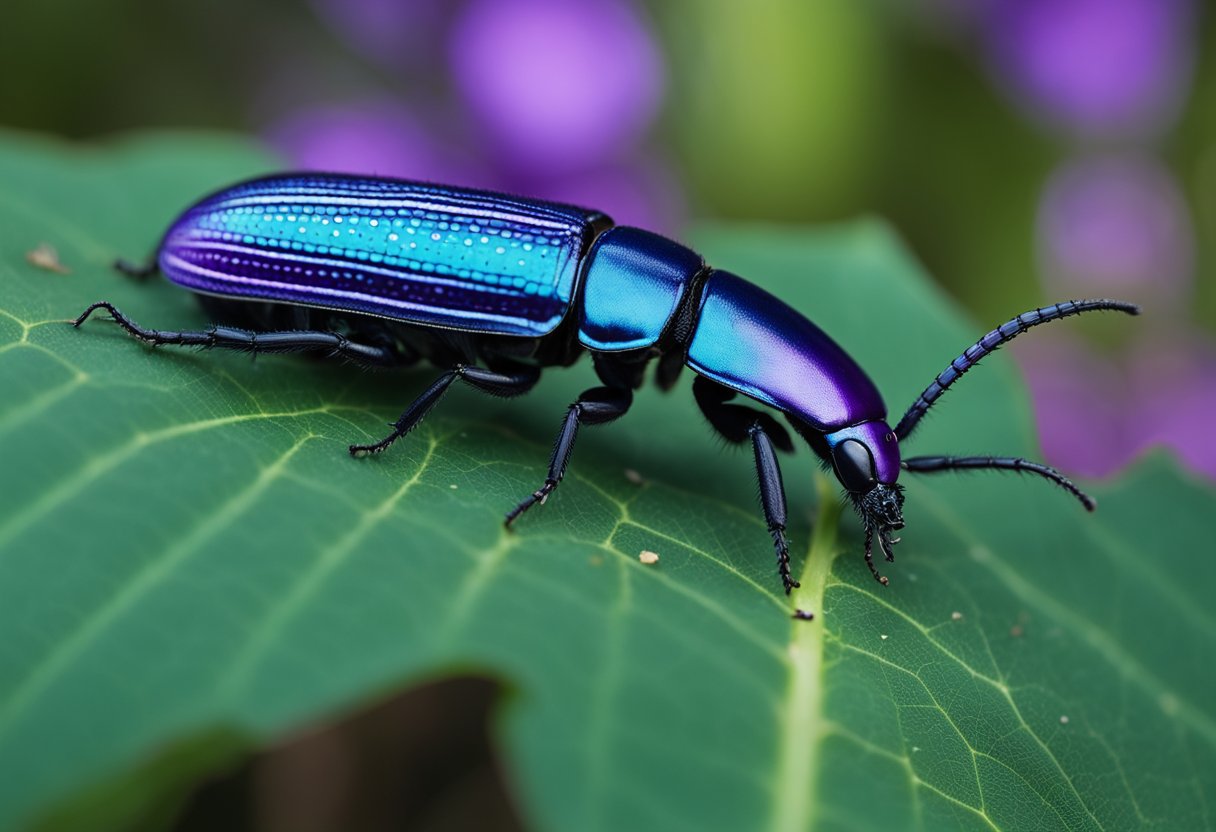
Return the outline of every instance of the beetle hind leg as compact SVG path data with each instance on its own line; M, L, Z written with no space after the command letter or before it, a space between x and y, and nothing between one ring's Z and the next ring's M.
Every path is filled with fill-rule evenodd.
M281 353L319 351L367 364L390 365L397 363L396 355L389 347L356 342L339 333L307 330L270 331L264 332L214 325L204 330L188 331L164 331L143 327L135 322L106 300L91 305L72 322L78 329L96 310L103 310L132 337L152 346L193 346L203 349L224 349L256 353Z

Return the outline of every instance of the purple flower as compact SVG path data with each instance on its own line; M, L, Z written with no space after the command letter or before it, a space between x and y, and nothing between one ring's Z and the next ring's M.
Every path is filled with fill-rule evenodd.
M991 54L998 71L1028 109L1048 120L1087 134L1149 134L1173 120L1178 111L1193 62L1193 10L1191 0L995 0L988 13L987 28Z
M1159 304L1163 299L1178 300L1190 287L1194 257L1194 239L1184 198L1172 175L1159 162L1145 155L1126 154L1084 157L1062 165L1052 176L1044 191L1038 218L1038 234L1043 276L1051 295L1108 294Z
M319 17L362 56L370 58L386 66L397 68L419 67L434 59L436 37L445 20L444 0L311 0L311 4Z
M1132 364L1133 396L1130 400L1128 420L1136 434L1136 444L1140 446L1160 445L1171 448L1189 468L1216 479L1216 433L1212 428L1212 414L1216 412L1216 344L1209 338L1191 333L1173 334L1167 344L1146 344L1135 352Z
M636 160L628 164L617 164L546 178L534 177L529 188L531 195L566 203L592 207L607 213L618 224L671 232L678 228L682 213L677 187L671 176L658 164Z
M401 177L469 185L492 186L496 183L468 159L462 158L428 131L407 109L391 99L373 98L349 103L320 105L298 111L272 125L268 132L269 141L299 168L337 172Z
M460 91L485 133L483 146L512 164L529 170L558 173L608 162L628 154L655 117L663 86L663 69L657 50L643 21L626 0L585 0L575 3L558 0L471 0L456 24L450 47L452 69Z
M1026 373L1045 459L1070 475L1097 477L1109 475L1127 463L1136 450L1127 431L1124 404L1129 391L1127 380L1113 362L1091 351L1080 341L1060 332L1042 332L1015 346L1014 352Z
M1044 333L1013 348L1027 375L1046 461L1072 475L1098 477L1110 475L1149 449L1163 447L1172 451L1189 468L1216 480L1216 438L1211 429L1211 414L1216 411L1216 344L1210 338L1186 331L1163 334L1149 330L1129 352L1130 360L1118 361L1092 351L1079 340L1062 332Z

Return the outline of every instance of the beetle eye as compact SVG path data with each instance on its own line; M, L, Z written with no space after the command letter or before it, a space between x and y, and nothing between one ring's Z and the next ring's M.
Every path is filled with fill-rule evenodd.
M834 467L839 480L848 491L855 493L865 493L870 491L876 483L872 456L867 446L856 439L846 439L834 447L833 454Z

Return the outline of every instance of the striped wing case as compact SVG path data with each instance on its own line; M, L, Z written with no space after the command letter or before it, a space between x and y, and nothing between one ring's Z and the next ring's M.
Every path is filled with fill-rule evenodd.
M171 280L195 291L223 296L308 305L367 314L429 326L495 334L539 337L552 331L567 313L575 292L580 260L596 231L611 223L603 214L578 208L486 192L403 181L316 174L292 174L245 182L215 194L188 209L167 232L159 253L159 266Z

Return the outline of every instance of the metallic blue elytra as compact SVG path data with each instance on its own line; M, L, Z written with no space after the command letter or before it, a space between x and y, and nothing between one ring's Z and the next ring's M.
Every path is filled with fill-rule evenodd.
M193 290L217 295L301 304L390 318L424 325L504 335L544 336L563 320L573 299L580 257L592 238L601 213L532 200L488 196L477 191L398 181L310 174L268 177L217 192L189 209L169 230L159 251L159 266L171 280Z
M567 409L543 484L505 516L507 525L553 492L565 473L580 426L606 423L626 414L650 364L659 387L669 389L685 365L696 372L692 393L711 427L729 441L752 445L764 514L785 592L800 586L791 574L785 496L776 451L793 451L790 434L769 412L735 402L738 393L779 412L837 478L863 521L865 562L878 582L888 583L873 564L874 544L893 561L894 532L903 527L901 474L973 469L1029 472L1058 484L1092 510L1095 503L1057 470L1019 457L900 456L901 444L945 391L985 356L1034 326L1094 310L1140 311L1132 304L1105 299L1068 301L1022 314L987 334L950 363L917 398L892 431L884 402L868 376L842 348L804 315L739 276L707 267L695 252L641 229L617 227L601 212L483 191L385 179L303 173L264 178L236 185L197 202L169 227L151 267L118 266L135 275L161 271L195 293L219 323L197 331L166 331L139 326L106 300L89 306L74 322L79 327L96 309L104 309L131 335L147 343L262 352L317 352L365 364L403 366L426 360L440 369L439 377L407 406L383 440L349 447L354 457L381 452L416 426L457 380L494 395L517 396L533 388L545 367L566 366L590 350L601 385L587 390Z
M675 314L690 285L704 267L704 260L692 251L656 234L636 228L616 227L602 233L588 256L581 306L579 340L586 349L608 352L654 347Z

